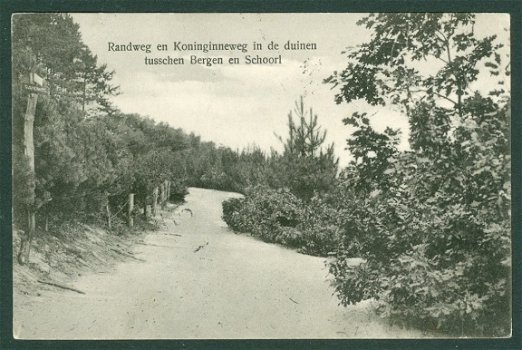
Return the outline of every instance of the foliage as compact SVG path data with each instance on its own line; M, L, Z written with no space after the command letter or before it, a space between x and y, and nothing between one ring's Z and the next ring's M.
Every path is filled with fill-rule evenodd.
M300 200L287 190L275 190L265 186L258 186L253 188L248 189L246 196L241 199L229 199L223 203L224 219L230 227L237 231L244 232L248 232L268 242L275 242L295 247L299 246L300 240L300 235L296 232L292 230L299 224L302 214L301 208L302 204Z
M411 151L397 151L397 132L389 129L382 134L373 130L366 115L358 113L344 121L357 128L348 143L355 160L344 173L341 187L343 196L352 200L344 205L349 213L337 257L330 268L335 277L334 285L343 305L369 298L379 299L381 313L395 321L458 335L507 335L510 331L510 213L509 98L500 90L493 90L486 96L470 88L478 78L479 67L489 67L494 76L501 74L500 46L494 43L494 37L476 38L472 30L473 14L372 14L359 22L374 31L372 41L350 51L348 67L342 73L335 73L326 81L342 86L336 98L337 103L363 98L370 104L390 103L401 108L409 119ZM420 60L430 61L437 70L431 73L422 73L413 62ZM356 250L365 261L359 265L350 265L349 260Z
M302 252L313 255L325 256L336 249L340 235L339 214L334 208L329 206L321 198L315 197L309 202L304 202L287 190L281 189L277 190L264 186L257 186L246 191L245 198L233 198L223 202L223 219L235 232L247 232L268 242L278 243L297 249Z
M210 142L201 142L197 147L190 150L189 154L186 158L185 168L189 179L189 184L192 186L244 193L247 188L255 185L267 183L269 176L269 159L262 150L255 146L244 149L239 152L226 147L216 147L214 143Z
M259 185L265 185L275 189L289 189L294 195L307 202L317 193L327 192L334 188L337 174L338 161L333 152L333 144L323 149L326 132L321 130L318 124L318 117L312 110L306 111L302 97L300 103L296 103L294 112L297 117L297 123L294 119L291 111L288 116L288 137L284 140L279 136L280 141L285 145L282 155L274 151L268 155L255 146L245 149L240 152L224 147L217 147L211 142L200 142L198 147L191 150L186 165L190 185L244 193L248 187Z
M96 58L82 41L78 26L68 14L20 14L13 16L13 126L14 218L17 224L24 226L23 214L28 207L36 207L38 225L44 225L43 218L52 223L68 220L97 220L104 217L106 204L118 212L125 205L128 193L136 193L136 205L145 206L151 199L150 194L153 188L167 180L172 182L171 192L172 198L184 196L188 182L187 163L191 162L191 150L199 149L200 139L170 126L135 114L124 114L112 107L110 97L118 93L118 88L112 84L113 73L104 65L99 65ZM28 96L26 86L29 82L30 73L36 73L45 79L44 92L39 93L34 122L35 174L30 171L28 161L23 152L24 122Z
M329 203L327 199L322 197L328 197L328 195L324 196L319 195L312 198L303 208L302 222L297 226L302 234L302 243L300 251L309 254L323 256L330 255L337 250L342 231L344 217L341 212Z
M222 203L223 220L235 231L242 231L246 229L241 225L241 222L238 217L240 208L244 202L244 198L230 198Z
M294 121L292 111L288 115L288 136L286 140L279 138L284 145L284 150L281 156L274 154L272 158L271 168L274 173L277 182L270 184L276 188L289 188L291 192L304 201L309 201L315 193L327 192L334 187L337 174L338 162L333 152L333 143L324 149L322 147L326 137L326 131L322 131L318 123L318 117L310 107L308 114L305 110L303 96L296 102L294 111L298 122Z
M118 89L110 84L112 73L107 71L105 66L97 66L96 59L82 42L78 28L70 16L61 14L26 14L13 16L13 170L16 178L20 180L15 186L16 195L14 199L15 215L27 202L19 189L34 181L36 197L32 204L43 212L53 212L60 215L69 212L71 207L81 211L88 205L87 200L74 201L73 198L81 199L95 189L100 190L114 180L114 166L107 160L103 145L104 139L108 137L103 129L97 128L89 118L94 116L94 109L88 112L80 107L88 105L95 107L103 100L116 93ZM36 179L30 173L27 177L27 161L22 157L23 123L28 94L25 86L29 81L29 73L36 73L44 78L47 92L39 94L34 124L35 165ZM88 77L84 75L80 83L79 66L88 64L93 70ZM96 194L88 198L96 198ZM110 112L105 108L104 113Z
M323 150L322 146L327 133L319 128L317 115L311 110L305 111L303 97L295 106L294 112L297 117L297 123L294 119L292 111L288 115L288 137L284 140L279 137L285 148L282 154L273 151L270 157L260 157L255 151L246 158L256 157L259 162L253 163L255 171L249 170L250 176L242 184L249 185L253 183L258 185L242 191L246 196L242 199L232 199L223 203L223 218L232 229L241 232L248 232L269 242L275 242L293 247L309 254L324 255L335 250L340 234L337 211L317 196L333 190L336 184L338 160L334 156L332 144Z

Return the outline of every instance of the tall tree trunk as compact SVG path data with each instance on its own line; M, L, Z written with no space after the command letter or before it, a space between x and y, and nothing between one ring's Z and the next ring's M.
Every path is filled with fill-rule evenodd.
M36 227L35 184L35 170L34 147L34 139L33 134L35 111L38 97L37 93L29 92L27 107L24 117L23 147L25 159L28 163L28 167L30 172L28 185L30 194L26 204L26 212L27 218L25 232L21 240L20 250L18 254L18 262L23 265L29 262L31 243L35 233Z
M85 72L84 75L83 87L82 104L82 111L83 115L85 115L85 111L86 97L87 77L87 72Z

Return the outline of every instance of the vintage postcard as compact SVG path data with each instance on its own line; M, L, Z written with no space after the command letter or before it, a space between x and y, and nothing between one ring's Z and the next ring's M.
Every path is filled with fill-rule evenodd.
M509 13L141 13L19 12L11 16L13 217L13 338L26 340L177 339L351 339L504 338L512 335L511 130L511 30Z

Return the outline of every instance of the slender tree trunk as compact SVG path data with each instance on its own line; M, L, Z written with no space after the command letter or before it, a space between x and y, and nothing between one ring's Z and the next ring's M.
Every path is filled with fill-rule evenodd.
M86 93L87 77L87 73L84 73L83 89L82 104L82 113L85 114L86 95Z
M25 232L21 240L20 250L18 254L18 261L21 265L28 263L30 255L30 246L36 230L35 224L36 220L35 191L35 170L34 147L34 139L33 134L35 111L38 97L37 93L30 92L28 98L27 108L24 117L24 136L23 143L24 155L28 163L28 167L30 172L28 185L30 194L26 204L26 212L27 218Z

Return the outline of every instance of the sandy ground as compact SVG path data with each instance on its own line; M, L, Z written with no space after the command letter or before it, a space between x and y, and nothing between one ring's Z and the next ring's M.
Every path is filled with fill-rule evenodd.
M218 338L391 338L423 337L420 332L392 327L371 312L371 303L364 302L354 306L340 307L328 280L328 271L323 258L309 256L272 244L267 244L246 235L237 235L230 231L221 219L221 202L235 194L223 192L191 188L185 205L165 219L165 228L149 235L133 249L137 259L121 263L111 270L83 275L75 281L74 287L87 293L83 295L71 291L49 288L43 290L37 295L14 294L14 337L26 339L131 339Z

